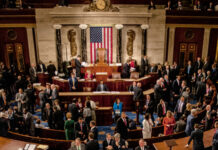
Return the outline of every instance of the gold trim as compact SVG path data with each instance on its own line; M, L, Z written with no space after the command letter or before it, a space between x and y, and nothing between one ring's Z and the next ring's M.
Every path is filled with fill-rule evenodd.
M166 27L176 27L174 28L178 27L182 27L197 28L218 28L218 25L214 25L204 24L166 24Z
M110 27L115 25L113 24L91 24L88 26L93 27Z
M36 27L36 24L29 23L31 24L0 24L0 27L28 27L26 28L31 27Z

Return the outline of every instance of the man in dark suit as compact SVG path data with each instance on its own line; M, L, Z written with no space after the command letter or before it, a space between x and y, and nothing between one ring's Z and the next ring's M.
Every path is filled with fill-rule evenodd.
M178 76L180 72L180 68L175 61L172 66L172 70L171 68L172 74L172 78L171 76L172 80L175 80L177 76Z
M201 81L197 82L197 86L196 95L197 101L203 102L204 95L206 94L206 86L205 79L203 78L201 78Z
M93 121L90 121L90 131L88 132L92 132L94 136L94 139L97 140L98 138L98 129L97 129L95 121L91 120Z
M161 80L158 79L156 82L155 86L154 87L154 106L157 107L157 106L160 101L161 98L162 100L163 96L163 90L161 86Z
M146 95L146 99L144 104L145 112L146 113L147 113L151 114L151 118L153 119L154 105L154 104L153 100L152 100L150 95Z
M126 60L128 61L123 65L122 73L122 77L125 78L129 78L130 76L130 60Z
M154 73L152 72L157 72L157 66L156 68L155 64L151 64L149 68L149 72Z
M186 135L190 136L192 131L194 130L194 125L196 121L196 119L195 119L197 114L197 110L196 109L192 109L191 112L191 113L187 118L186 128L185 131Z
M52 84L51 87L51 95L50 99L53 101L57 99L58 99L58 94L59 96L58 91L55 84Z
M157 106L157 114L159 118L160 116L160 118L165 116L167 111L167 104L163 101L165 100L161 99L159 104Z
M47 71L44 63L40 62L37 66L37 72L44 73Z
M49 65L47 66L47 70L49 78L50 83L52 83L52 77L55 76L56 67L55 66L52 62L53 61L49 61Z
M192 76L194 72L194 67L192 66L192 62L190 61L188 61L188 63L184 70L185 77L187 82L188 86L190 86L192 78Z
M78 85L78 81L74 73L71 73L71 77L67 80L69 80L69 85L70 89L68 89L72 92L77 91Z
M76 106L77 100L75 99L73 99L72 103L68 105L68 111L71 112L72 116L72 119L76 122L78 119L79 115L79 111L77 105Z
M218 121L215 122L215 127L216 131L213 137L212 146L212 150L217 150L218 148Z
M147 143L142 139L140 139L139 142L139 146L136 147L135 150L148 150Z
M211 79L214 84L216 83L217 80L218 82L218 70L215 63L214 65L213 63L211 73Z
M178 100L175 108L174 111L176 115L176 120L180 120L178 119L183 115L186 108L186 106L185 99L182 95L179 100Z
M103 150L105 150L112 149L113 139L112 140L111 135L112 134L108 133L106 134L106 138L103 142Z
M195 124L194 126L195 130L193 131L192 132L190 137L188 141L188 144L186 146L187 148L193 139L193 148L191 149L196 150L204 150L203 134L203 133L202 129L201 131L198 124Z
M205 73L206 72L209 70L211 70L211 65L209 61L208 62L208 58L205 58L204 61L202 69L204 69Z
M37 82L37 69L35 65L36 64L32 64L29 70L29 75L30 73L31 80L33 83Z
M24 129L25 132L23 133L28 134L30 135L33 136L35 135L35 128L34 119L31 113L27 111L28 110L24 108L23 111L23 115Z
M196 61L194 66L194 70L197 74L197 72L200 68L201 70L203 66L203 62L202 62L200 57L197 57L197 61Z
M63 130L64 128L64 122L63 117L64 119L63 113L60 109L59 111L55 105L53 108L53 114L52 118L53 118L54 129L59 130Z
M104 84L102 79L100 82L101 83L97 85L96 91L108 91L108 89L107 85Z
M81 139L80 138L76 138L75 141L76 142L72 142L71 147L69 150L86 150L86 145L82 143L81 144Z
M78 122L76 122L75 127L75 131L76 137L80 138L81 140L85 140L86 139L88 134L87 130L87 126L82 117L79 117Z
M99 145L97 140L94 140L94 134L93 133L89 133L88 138L89 141L87 143L87 149L85 150L99 150Z
M76 75L77 78L81 78L81 69L82 65L81 64L81 56L79 55L78 54L77 59L75 59Z
M113 144L113 150L125 150L127 148L125 140L120 137L122 136L118 133L117 132L114 136L115 141L114 139L112 146Z
M26 102L27 108L33 115L34 113L34 108L36 97L35 96L35 92L31 84L30 83L27 87L27 88L24 92L26 95Z
M1 114L0 112L0 136L2 136L7 137L8 135L9 126L8 125L8 120L6 119L7 117L5 113L4 115L3 111Z
M129 86L128 92L129 91L130 92L134 92L134 89L137 87L136 82L137 81L133 81L133 84Z
M148 74L148 71L149 67L148 69L149 65L149 64L147 56L145 55L141 60L141 75L142 77L147 74Z
M172 80L172 71L170 70L170 66L168 64L163 72L163 75L168 75L168 79L171 80Z
M49 122L48 123L49 128L53 129L53 121L52 114L53 116L53 111L49 103L46 103L42 116L42 120Z
M129 122L129 121L128 117L127 117L125 112L122 112L121 116L117 121L116 128L116 132L120 134L121 136L121 138L126 139L128 138Z
M19 75L18 74L17 79L15 82L15 93L16 91L17 93L20 88L24 90L25 85L24 80L23 80L21 75Z
M139 82L137 83L137 87L133 89L135 90L132 92L134 92L133 99L135 101L141 101L139 102L143 101L144 95L143 96L143 91L141 87L141 83Z

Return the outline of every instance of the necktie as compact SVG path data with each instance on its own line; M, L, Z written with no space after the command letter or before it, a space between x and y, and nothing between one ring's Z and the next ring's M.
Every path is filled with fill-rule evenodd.
M125 118L124 121L124 123L127 127L127 123Z
M77 150L80 150L80 146L77 146Z
M72 79L73 83L73 88L75 86L75 82L73 77Z
M82 130L82 124L80 124L81 132Z
M179 110L178 110L180 114L182 111L182 102L180 102Z
M162 105L163 111L163 115L165 115L165 107L163 103Z

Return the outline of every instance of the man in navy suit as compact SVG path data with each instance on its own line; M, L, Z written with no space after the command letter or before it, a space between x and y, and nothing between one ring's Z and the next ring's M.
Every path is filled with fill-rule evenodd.
M88 138L89 141L87 143L87 149L85 150L99 150L99 146L98 141L94 139L94 134L93 133L89 133Z
M192 131L194 130L194 125L196 121L195 119L197 114L197 110L196 109L192 109L191 112L191 113L187 118L187 122L185 131L186 133L186 135L190 136Z
M174 111L176 115L176 120L180 120L178 119L183 115L186 108L186 105L184 96L181 96L179 100L178 100L175 108Z
M76 122L75 127L76 138L77 137L81 139L81 140L85 140L86 139L88 134L87 127L86 123L84 122L82 117L79 117L78 122Z
M103 150L112 149L113 139L112 140L111 135L112 134L108 133L106 134L106 138L103 142Z
M91 121L90 124L90 132L92 132L94 136L94 139L97 140L98 138L98 129L97 129L95 121Z
M78 86L78 81L74 73L72 73L70 78L68 79L69 81L69 85L71 93L72 92L77 90Z
M96 91L108 91L107 84L106 86L102 80L101 79L100 84L99 83L96 89Z

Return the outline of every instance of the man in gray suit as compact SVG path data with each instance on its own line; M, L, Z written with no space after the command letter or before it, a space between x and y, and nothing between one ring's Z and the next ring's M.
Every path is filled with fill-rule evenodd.
M15 97L15 99L17 103L18 107L18 111L21 112L22 112L22 109L26 107L26 94L24 93L22 88L21 87L18 91L18 92Z
M32 64L29 70L29 75L30 73L31 80L33 83L37 82L37 70L35 64Z
M71 147L69 150L86 150L86 148L85 144L81 143L80 138L76 138L75 141L76 142L72 142Z

